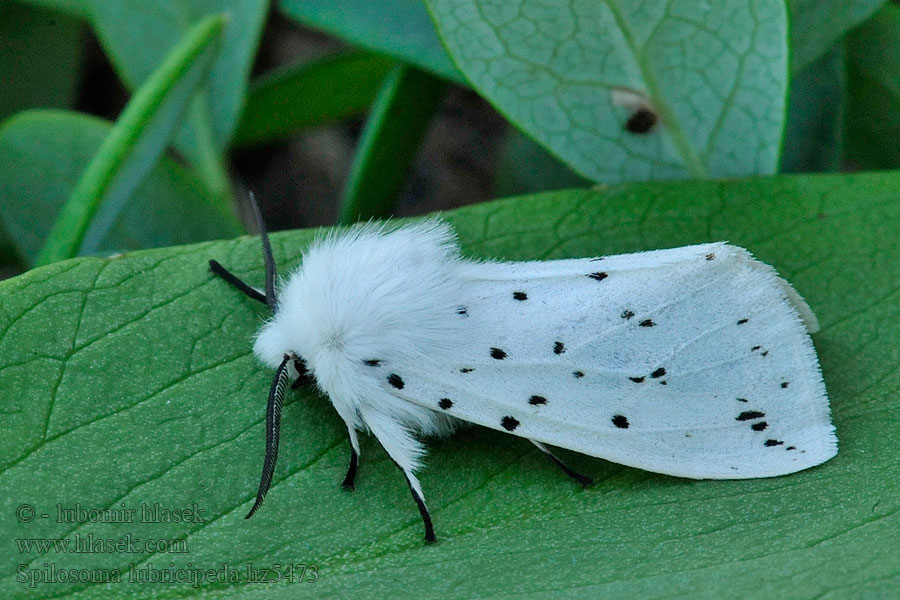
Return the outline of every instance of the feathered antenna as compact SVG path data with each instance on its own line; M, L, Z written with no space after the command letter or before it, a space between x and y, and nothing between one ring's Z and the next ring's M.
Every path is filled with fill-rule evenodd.
M270 389L267 403L266 426L266 449L264 463L259 487L254 505L245 517L245 520L251 518L261 505L270 487L278 455L280 432L280 423L284 392L288 378L288 364L293 358L289 355L285 355L277 370Z

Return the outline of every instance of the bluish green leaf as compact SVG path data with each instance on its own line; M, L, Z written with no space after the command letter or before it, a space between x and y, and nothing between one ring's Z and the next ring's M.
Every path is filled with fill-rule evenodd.
M62 208L35 262L45 264L74 256L80 249L101 206L107 205L108 214L116 214L126 202L157 162L194 93L205 80L219 49L218 44L225 20L217 15L198 22L140 88L122 112L117 122L81 176L77 185Z
M344 0L338 3L331 0L279 0L279 8L286 14L302 24L325 31L353 45L390 56L400 61L414 65L441 77L462 83L463 78L454 66L438 39L422 0Z
M719 177L775 172L778 163L787 88L787 17L784 3L778 0L748 3L741 0L722 0L705 4L702 11L695 4L656 0L640 3L582 0L552 0L545 2L478 0L426 0L442 38L457 65L477 90L518 127L583 176L595 181L608 182L695 177ZM655 116L656 126L628 129L628 121L643 114Z
M18 115L0 126L0 220L14 241L18 251L28 264L33 263L62 206L69 197L86 168L112 130L112 125L104 120L75 113L48 111L30 111ZM204 193L203 185L188 171L171 159L163 156L124 205L102 204L81 248L83 254L105 253L171 245L239 235L242 229L229 203Z
M445 214L457 229L466 255L482 258L541 259L611 254L726 239L746 247L792 282L817 313L823 329L814 337L840 441L840 454L820 467L775 479L700 481L661 476L566 452L572 466L595 477L597 484L582 490L524 440L473 426L446 440L432 441L422 480L439 536L436 545L423 544L420 518L399 472L372 438L364 435L356 492L340 491L348 454L345 427L327 400L307 386L289 394L284 412L280 460L265 506L250 522L243 518L256 493L263 448L265 397L273 374L251 356L252 338L267 310L208 273L207 260L214 257L256 286L264 280L259 240L248 238L141 252L110 259L81 258L40 268L0 284L0 384L4 432L0 443L0 592L4 597L331 598L642 598L741 599L892 598L900 581L896 536L900 523L900 301L900 173L768 177L734 181L644 183L545 194L472 206ZM186 551L63 553L19 550L16 539L74 538L176 540ZM56 504L67 509L139 509L146 507L203 509L198 522L71 523L56 519ZM240 581L127 583L131 566L161 575L168 569L235 569ZM28 576L44 576L51 563L57 568L120 569L126 583L44 582L28 588ZM258 571L278 565L315 564L319 580L274 584L247 583L247 563ZM284 273L318 231L293 231L273 235L275 258ZM26 503L53 518L20 522L15 510Z

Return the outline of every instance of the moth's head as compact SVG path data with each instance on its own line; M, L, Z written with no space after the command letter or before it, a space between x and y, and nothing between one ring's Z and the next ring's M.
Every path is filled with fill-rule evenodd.
M296 337L291 335L286 324L283 319L279 319L277 311L273 318L266 322L257 334L253 348L254 353L260 361L272 368L277 368L286 355L296 360L303 361L299 349L295 347Z

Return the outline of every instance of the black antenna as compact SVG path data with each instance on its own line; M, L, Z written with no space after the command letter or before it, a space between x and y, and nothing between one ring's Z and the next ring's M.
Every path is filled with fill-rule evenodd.
M265 300L274 315L277 307L277 300L275 294L274 284L276 275L276 270L270 243L260 209L255 199L255 196L251 190L248 192L249 202L253 211L257 225L260 231L263 248L266 275L265 290Z
M287 365L293 358L289 355L285 355L274 376L270 389L267 406L266 423L266 448L263 469L255 503L244 519L250 519L261 505L270 487L278 456L281 413L283 404L283 397L288 377Z

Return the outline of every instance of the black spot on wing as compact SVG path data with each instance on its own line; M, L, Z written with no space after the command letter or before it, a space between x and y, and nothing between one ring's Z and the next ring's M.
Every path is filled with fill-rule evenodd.
M513 297L515 300L522 301L527 300L528 297L526 293L521 291L516 291L513 293Z
M448 398L443 398L439 400L438 405L441 409L447 410L451 408L453 406L453 402Z
M491 357L497 360L502 360L507 357L507 353L503 350L499 348L493 347L490 350Z
M529 404L534 405L543 405L547 403L547 399L543 396L539 395L533 395L528 399Z
M628 419L622 415L616 415L612 417L612 422L617 428L628 429L629 425Z
M519 426L520 422L512 416L504 416L501 420L501 426L508 431L513 431Z
M393 373L388 376L387 380L390 385L397 389L403 389L405 386L405 384L401 377Z
M765 416L765 413L758 411L744 411L737 416L735 420L742 421L751 420L760 418Z
M554 344L554 350L553 348L554 353L558 355L564 353L565 351L565 347L562 341L556 341Z

